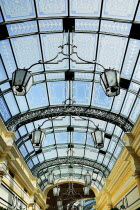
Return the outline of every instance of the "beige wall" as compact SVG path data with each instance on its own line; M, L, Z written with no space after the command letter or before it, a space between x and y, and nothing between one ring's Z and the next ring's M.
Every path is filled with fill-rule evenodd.
M96 198L97 203L96 208L96 209L101 210L112 209L110 208L115 206L119 208L123 203L125 205L127 210L134 210L140 207L140 117L139 117L131 133L126 133L124 136L125 146L120 156L115 165L108 178L104 180L105 184L103 188L99 194Z

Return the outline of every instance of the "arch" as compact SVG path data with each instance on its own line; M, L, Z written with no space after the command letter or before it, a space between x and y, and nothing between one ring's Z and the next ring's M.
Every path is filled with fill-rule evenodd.
M57 116L76 115L82 116L91 118L95 118L109 122L114 124L117 125L122 128L124 132L132 131L133 125L128 119L112 112L94 108L90 107L78 106L71 106L67 105L65 106L56 106L51 107L51 106L40 109L29 111L25 113L19 114L9 119L6 123L8 130L13 131L14 131L21 126L34 121L41 119L53 117Z

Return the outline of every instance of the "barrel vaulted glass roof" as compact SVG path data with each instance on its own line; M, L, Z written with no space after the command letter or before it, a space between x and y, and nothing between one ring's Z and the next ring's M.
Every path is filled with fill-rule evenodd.
M99 190L103 187L103 178L108 176L121 152L124 145L122 138L125 132L131 130L140 113L140 37L133 32L139 29L140 19L140 5L138 0L27 0L0 0L0 28L7 30L8 36L4 39L0 40L0 114L8 129L14 131L17 137L16 144L33 174L39 178L39 184L43 190L47 183L47 174L51 171L53 171L57 179L68 176L68 165L65 161L67 154L68 143L72 143L74 146L73 164L74 170L73 176L81 180L88 169L93 178L92 185ZM81 58L91 62L95 60L106 68L113 68L121 73L122 84L119 96L111 97L106 96L100 84L100 74L103 70L99 65L93 64L77 64L69 59L64 59L61 53L54 61L62 61L55 64L39 64L34 66L30 69L34 79L34 84L25 96L14 96L11 86L12 74L16 69L23 68L27 69L33 64L39 61L47 61L53 59L60 51L59 46L66 43L70 43L76 46L76 51ZM43 128L46 134L46 138L43 144L43 150L41 154L36 154L35 149L30 138L30 133L47 119L49 118L48 122L44 123ZM90 119L105 132L105 139L104 148L101 150L95 148L91 137L91 133L95 128ZM72 109L79 110L86 120L82 120L76 113L68 111L63 114L56 119L54 117L60 112L64 101L69 98L67 102L67 109L70 105L70 100L76 101ZM68 32L65 28L65 23L70 20L74 21L74 28ZM66 72L74 72L74 78L66 80ZM65 46L64 53L72 52L70 48ZM71 132L68 132L67 127L71 126L75 129ZM49 110L54 111L54 115L49 116ZM71 54L71 59L76 60L75 54ZM86 114L88 109L89 115ZM129 126L125 127L128 122Z

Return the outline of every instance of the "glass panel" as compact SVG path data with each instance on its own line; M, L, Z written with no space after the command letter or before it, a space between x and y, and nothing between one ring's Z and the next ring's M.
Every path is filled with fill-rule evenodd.
M1 73L0 71L1 75L0 73L1 77L0 75L0 81L4 80L8 79L7 78L4 68L1 57L0 60L0 69Z
M92 160L96 160L98 155L97 151L96 153L95 150L89 149L86 148L85 151L85 158L92 159Z
M7 27L9 35L16 35L29 33L33 33L38 31L37 26L37 22L35 21L27 21L27 22L12 24L7 25Z
M0 97L0 112L5 122L6 121L11 117L11 116L5 103L2 97Z
M131 81L129 88L131 90L135 92L138 92L140 88L140 85L136 83L132 82Z
M65 0L46 0L48 1L44 0L36 0L37 8L38 15L39 17L46 16L63 16L67 15L67 1Z
M126 94L126 90L122 89L120 89L120 94L117 96L115 98L112 109L113 112L119 113L121 108L124 101L124 98Z
M128 116L132 107L133 104L136 97L134 94L128 92L124 102L123 107L121 113L122 114L126 116ZM129 107L128 105L129 103Z
M120 37L114 36L104 35L100 35L99 44L98 57L97 61L98 63L103 65L106 68L114 68L116 70L120 70L120 69L122 62L125 50L127 39L127 38ZM97 70L104 70L101 67L97 66Z
M89 118L84 117L84 119L87 119L87 120L84 120L77 116L72 116L71 120L71 124L76 126L80 126L84 127L82 126L87 127L88 123L88 119Z
M111 141L109 145L108 151L111 153L112 153L116 145L117 144L113 141Z
M125 59L123 66L122 72L121 75L125 77L130 78L132 74L135 64L138 54L138 53L140 49L140 40L132 39L130 39L126 54Z
M84 104L89 105L91 96L91 93L92 83L86 82L75 82L77 81L73 82L73 99L76 103L77 104Z
M46 79L47 81L54 80L65 80L65 76L64 73L47 73L46 76L47 78Z
M33 123L28 123L27 125L26 123L26 127L28 131L28 132L32 132L34 129Z
M21 153L23 156L24 157L28 154L26 149L24 145L22 145L19 149Z
M117 158L119 157L120 153L122 150L122 148L118 145L115 150L113 155Z
M135 71L134 72L133 79L138 80L136 81L140 82L140 57L139 57L136 67Z
M18 104L20 111L23 112L28 110L28 106L26 100L24 96L15 96L16 98L16 100Z
M80 148L74 147L76 148L73 148L74 155L73 156L79 157L83 157L84 155L84 148Z
M7 103L9 109L12 115L15 115L19 113L19 110L15 100L14 96L12 92L10 92L6 94L5 93L4 97ZM10 100L10 104L9 102Z
M56 64L46 64L45 67L48 70L57 69L55 70L68 69L68 61L67 59L63 61L62 60L64 57L64 55L60 54L58 56L55 60L54 58L58 55L57 54L62 50L58 47L63 44L63 40L65 45L66 42L67 44L67 34L45 34L41 35L41 37L43 50L44 58L45 61L53 60L51 63L58 63ZM65 53L67 53L67 47L65 47L64 50ZM63 39L64 37L64 40Z
M136 121L139 115L140 111L140 99L139 97L136 101L136 102L131 113L130 118L133 122L137 122Z
M0 13L0 22L3 22L3 18L1 12Z
M94 145L93 140L91 136L91 134L87 134L87 140L86 144L92 145L93 146Z
M120 127L116 126L114 133L116 135L117 135L119 138L122 132L122 129Z
M104 143L104 145L103 150L106 151L111 140L107 138L105 138Z
M28 141L27 142L26 140L25 145L29 153L33 151L34 149L30 140Z
M42 162L44 161L44 157L43 154L39 154L38 157L39 161Z
M45 159L48 160L54 158L58 157L57 156L57 154L56 150L52 150L48 152L46 152L44 153Z
M66 157L67 155L67 148L59 148L57 149L58 153L58 156L61 157Z
M140 21L140 5L139 5L136 16L135 21Z
M6 0L0 0L0 3L4 14L5 20L12 20L19 19L30 18L35 16L33 0L19 0L21 1L13 0L12 1Z
M0 51L2 58L2 59L4 63L4 65L7 71L8 76L11 78L12 76L12 72L15 71L16 67L12 52L10 45L9 40L3 40L5 41L0 41Z
M55 133L56 144L63 143L67 143L68 139L67 136L67 132L63 133Z
M64 116L59 116L61 117L57 117L54 121L53 119L53 126L60 126L58 127L62 126L66 127L64 126L69 126L70 122L70 117L68 116L64 117L66 116L62 117ZM60 127L59 129L61 129ZM56 128L55 127L55 129L56 129Z
M12 39L12 44L14 52L16 57L17 63L19 68L29 68L32 64L36 63L40 60L42 60L40 51L40 47L39 40L37 35L33 35L35 36L29 36L16 38ZM31 71L41 71L42 69L42 65L37 65L33 67L32 66Z
M66 82L48 82L48 84L49 96L51 105L57 104L61 104L66 100L64 99L69 98L67 97L68 93L67 95L68 91L68 83Z
M93 74L91 73L79 73L75 72L75 80L82 80L87 81L85 80L89 81L92 81L93 79Z
M48 134L48 136L47 134L43 144L43 147L50 145L54 145L55 144L54 135L55 134Z
M48 105L48 99L46 94L47 94L46 90L46 86L45 83L40 83L42 84L37 84L31 87L31 88L27 94L27 97L29 106L31 109L34 108L46 106Z
M76 143L85 144L85 141L86 137L85 133L78 133L74 132L73 135L73 143Z
M3 91L7 89L11 88L9 84L9 82L7 82L5 83L1 85L0 84L0 89Z
M100 31L112 33L118 34L129 35L131 27L131 24L127 23L122 23L113 21L109 21L103 20L101 22L101 26Z
M117 18L120 19L132 20L134 15L137 4L137 1L135 0L105 0L104 2L103 13L103 17Z
M38 159L36 158L38 157L34 157L33 159L32 157L32 160L34 164L35 165L39 163Z
M104 159L104 155L100 154L99 155L97 161L98 163L102 163L103 159Z
M99 26L99 20L95 20L81 19L75 19L75 31L97 31Z
M72 63L71 61L71 69L89 70L93 70L94 68L94 64L84 64L84 62L78 58L79 57L84 60L87 61L93 62L94 59L95 61L96 45L97 39L97 35L95 34L91 34L83 33L85 34L77 33L73 33L72 36L73 44L78 48L74 49L74 52L77 52L78 56L75 54L74 54L70 57L74 60ZM75 64L77 63L75 62L79 63L83 63L81 64Z
M62 31L63 30L62 19L58 19L52 20L54 19L50 20L39 20L39 23L40 31Z
M106 130L108 133L112 134L114 130L115 125L114 124L108 123Z
M27 162L27 164L31 170L33 166L33 162L31 160Z
M26 130L25 126L21 126L18 130L21 136L25 135L26 133L27 135L27 130Z
M70 6L71 6L70 10L70 14L73 16L99 16L100 12L101 0L97 1L98 0L70 0Z
M112 102L113 98L114 97L107 97L105 94L103 89L99 83L94 83L93 95L92 100L92 105L94 106L101 107L106 109L110 109L111 107Z

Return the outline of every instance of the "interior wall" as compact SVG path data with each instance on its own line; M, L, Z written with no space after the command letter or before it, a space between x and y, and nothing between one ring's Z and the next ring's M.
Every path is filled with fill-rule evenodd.
M125 146L112 171L107 179L104 179L105 184L99 194L96 198L96 209L99 210L108 210L112 208L113 207L118 207L120 210L120 206L123 204L127 210L135 210L140 207L140 117L139 117L131 133L125 133L123 140L125 141Z

